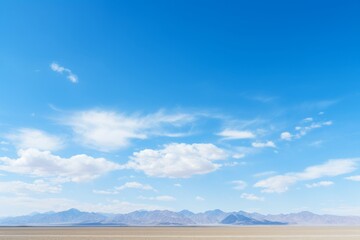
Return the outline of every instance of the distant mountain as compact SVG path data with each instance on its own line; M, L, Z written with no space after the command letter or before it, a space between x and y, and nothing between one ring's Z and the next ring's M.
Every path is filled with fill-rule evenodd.
M107 218L100 214L96 213L82 212L76 209L69 209L69 210L56 213L52 212L40 214L33 214L25 216L13 217L7 218L0 220L0 225L64 225L62 224L68 225L80 223L98 223L103 221Z
M175 212L166 210L144 211L137 211L125 214L98 213L88 212L83 212L76 209L70 209L66 211L41 213L34 213L25 216L9 217L0 219L0 226L96 226L187 226L210 225L282 225L286 224L293 225L360 225L360 217L351 216L320 215L309 212L303 212L287 214L269 215L265 215L258 213L250 213L242 211L234 212L224 212L218 209L200 213L196 213L186 210Z
M224 219L219 223L223 224L240 225L285 225L288 223L284 222L276 222L265 220L257 220L253 218L247 217L241 214L230 214Z
M303 212L287 214L271 215L263 215L263 219L274 221L286 222L293 225L295 224L298 225L360 225L360 216L347 216L325 215L320 215L312 213L313 212L304 211Z
M185 210L184 210L180 212L179 213L187 217L197 224L198 225L208 225L219 224L221 221L222 220L230 214L228 213L226 213L218 209L214 210L207 211L203 213L193 213L189 211Z
M196 223L189 218L179 213L174 212L165 210L157 210L153 211L136 211L131 213L125 214L117 214L105 220L104 223L117 223L129 225L176 225L195 225Z

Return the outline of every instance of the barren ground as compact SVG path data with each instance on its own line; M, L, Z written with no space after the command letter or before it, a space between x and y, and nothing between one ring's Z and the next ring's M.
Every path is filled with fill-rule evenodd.
M328 239L341 240L356 239L360 240L360 227L291 227L287 226L275 227L246 227L241 226L237 227L80 227L21 227L0 227L0 239L19 240L62 240L66 239L71 240L86 240L117 239L142 240L148 239L153 240L158 239L162 240L187 239L187 240L194 239L198 240L213 239L225 240L238 239L247 240L245 239L258 240L292 239L301 240L323 240Z

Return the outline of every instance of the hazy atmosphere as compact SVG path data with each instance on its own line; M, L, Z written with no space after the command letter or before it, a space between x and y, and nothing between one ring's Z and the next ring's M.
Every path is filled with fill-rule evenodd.
M214 209L276 214L309 211L320 214L360 215L360 56L360 1L169 1L165 0L145 1L40 1L0 0L0 217L21 215L37 212L62 211L73 208L89 212L112 213L126 213L141 209L201 212Z

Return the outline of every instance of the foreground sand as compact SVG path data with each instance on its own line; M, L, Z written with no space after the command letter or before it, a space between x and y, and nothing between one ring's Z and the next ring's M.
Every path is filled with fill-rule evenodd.
M73 227L56 227L52 228L44 227L29 227L17 228L0 227L0 239L19 240L65 240L63 239L86 240L115 239L145 240L146 239L153 240L158 239L162 240L187 239L187 240L194 239L199 240L212 239L229 240L233 239L270 240L280 239L313 240L318 240L333 239L337 240L360 239L360 227L291 227L287 226L275 227L237 227L107 227L85 227L81 228Z

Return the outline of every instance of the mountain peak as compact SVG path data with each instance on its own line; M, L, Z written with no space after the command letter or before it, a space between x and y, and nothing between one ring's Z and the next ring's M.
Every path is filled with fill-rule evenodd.
M188 210L185 209L179 212L178 213L184 216L190 216L194 215L194 213Z
M63 213L73 213L71 214L81 213L81 211L75 208L70 208L70 209L60 212Z
M209 214L216 215L225 213L221 210L219 209L215 209L213 210L209 210L204 213Z

